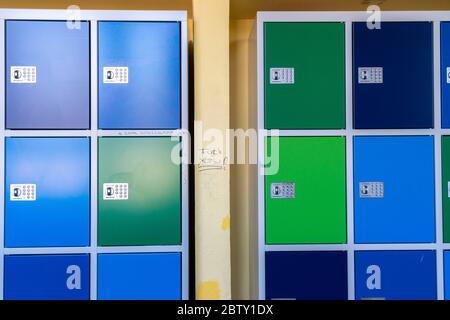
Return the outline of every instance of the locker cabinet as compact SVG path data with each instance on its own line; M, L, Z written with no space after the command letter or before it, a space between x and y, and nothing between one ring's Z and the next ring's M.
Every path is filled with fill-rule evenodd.
M117 22L107 21L98 23L99 51L98 65L99 83L99 128L104 129L175 129L180 128L181 92L181 35L180 22Z
M278 167L277 173L273 175L267 175L265 183L266 219L266 244L313 244L346 243L346 150L344 137L277 137L267 139L267 148L266 163L270 163L271 170Z
M348 296L347 269L347 256L346 252L266 252L266 299L270 300L274 299L289 300L295 299L300 300L346 300Z
M442 128L450 128L450 22L442 22L441 25L441 89L441 95L442 113L441 118L442 124Z
M359 129L396 129L433 128L433 28L431 22L382 22L381 29L368 29L366 22L354 22L353 27L353 66L354 128Z
M26 21L11 20L6 22L6 129L88 129L90 125L90 31L89 22L80 22L80 29L71 29L67 27L66 21Z
M443 234L445 243L450 243L450 136L443 136L442 139L442 186L442 200L443 208L442 206L443 214Z
M436 254L435 251L372 251L364 252L355 252L355 270L356 292L356 299L403 300L437 300Z
M181 254L177 253L154 253L152 254L102 254L98 256L98 300L181 300Z
M265 82L265 127L271 129L340 129L345 127L345 23L303 23L265 23L264 28Z
M446 300L450 300L450 251L444 251L444 288L445 298Z
M7 300L88 300L90 296L89 256L86 254L78 255L7 255L4 259L4 298Z
M5 209L5 247L57 247L88 246L90 242L90 143L89 138L6 138Z
M355 242L360 243L431 243L435 241L434 157L434 142L432 136L416 136L404 137L375 136L371 137L355 137L354 144L354 199L355 221Z
M171 137L116 137L99 138L99 167L98 196L99 205L98 226L98 243L102 246L174 245L181 245L181 167L173 163L171 158L172 152L180 142L171 141Z

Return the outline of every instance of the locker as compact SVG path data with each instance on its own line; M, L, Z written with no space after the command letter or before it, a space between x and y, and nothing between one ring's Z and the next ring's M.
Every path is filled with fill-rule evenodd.
M110 22L99 22L98 26L99 46L98 70L99 78L99 128L104 129L175 129L180 128L181 98L181 35L180 22Z
M442 120L441 118L443 128L450 128L450 22L442 22L441 25L441 93L442 115Z
M395 300L437 300L436 251L361 251L355 253L355 270L356 292L356 299Z
M98 257L98 300L181 300L181 254L177 253L153 253L151 254L100 254Z
M444 290L445 298L446 300L450 300L450 251L444 251Z
M174 245L181 245L181 167L171 161L171 153L179 146L179 141L171 141L171 137L119 137L99 138L99 168L98 195L99 203L98 226L98 243L102 246Z
M90 242L90 143L89 138L6 138L5 209L5 247L59 247L88 246Z
M346 243L346 143L344 137L279 137L267 139L267 164L271 158L279 160L279 168L276 174L266 176L265 187L266 215L266 244L323 244ZM279 149L275 145L279 140Z
M443 223L443 234L445 243L450 243L450 136L443 136L442 139L442 185Z
M303 23L265 23L264 27L265 83L265 126L269 129L341 129L345 127L345 27L344 23Z
M347 268L347 252L266 252L266 299L270 300L274 299L285 300L348 300Z
M4 280L4 298L7 300L88 300L90 296L89 255L85 254L77 255L7 255L4 259L4 268L5 273Z
M354 199L355 221L355 242L360 243L430 243L435 242L434 153L434 141L432 136L414 136L406 137L375 136L371 137L354 137Z
M68 28L66 21L28 21L8 20L6 26L6 129L90 129L90 27L89 22L80 22L80 28Z
M353 27L353 65L354 129L406 129L433 128L433 27L431 22L383 22L380 29L368 29L366 22L354 22Z

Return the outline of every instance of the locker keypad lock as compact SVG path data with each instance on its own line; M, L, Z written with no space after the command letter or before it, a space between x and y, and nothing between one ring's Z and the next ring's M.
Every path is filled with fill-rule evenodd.
M360 182L359 187L360 198L384 198L384 183L382 182Z
M37 82L37 68L34 66L11 66L10 71L11 69L11 75L10 77L11 83L24 84L33 84Z
M295 188L295 183L272 183L271 186L271 198L274 199L295 199L296 195Z
M447 84L450 84L450 67L447 67L446 70L446 74Z
M450 180L448 183L448 198L450 198Z
M103 186L103 200L128 200L128 183L105 183Z
M106 84L128 84L129 80L129 71L128 67L104 67L103 70L103 82Z
M11 184L10 187L10 201L35 201L36 199L36 184Z
M383 82L383 68L381 67L362 67L358 68L358 82L361 84L382 84Z
M295 82L295 69L293 68L271 68L270 71L270 84L294 84Z

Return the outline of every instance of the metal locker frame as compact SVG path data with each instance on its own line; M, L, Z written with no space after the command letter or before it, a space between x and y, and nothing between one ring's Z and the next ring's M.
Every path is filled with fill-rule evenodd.
M255 61L251 62L249 79L250 83L252 118L251 126L260 130L258 145L258 165L252 167L251 180L258 187L252 192L251 205L251 267L254 275L251 282L252 297L258 299L265 299L265 251L346 251L348 255L348 292L350 301L355 299L354 255L355 251L366 250L436 250L437 262L437 296L439 300L444 299L444 251L450 250L450 244L443 243L442 216L441 136L450 134L450 129L441 129L441 81L440 22L450 22L450 11L381 11L381 21L397 21L401 22L418 21L433 21L433 52L434 120L435 129L419 129L361 130L353 129L353 63L352 22L366 22L371 12L322 11L324 12L258 12L256 22L251 36L250 55ZM265 215L264 176L259 173L264 169L265 137L277 135L283 136L346 136L347 198L347 244L341 245L265 245ZM425 135L435 136L435 189L436 243L428 244L354 244L353 159L353 137L358 135L373 136L383 135L400 136ZM264 124L264 78L264 26L264 22L340 22L345 23L345 44L346 84L346 129L342 130L266 130Z
M90 254L90 299L97 300L97 255L104 253L170 253L174 252L182 254L182 274L181 295L183 300L189 299L189 180L188 163L181 164L182 196L181 202L182 208L182 245L176 246L107 247L97 247L97 184L98 162L98 137L132 136L163 137L177 136L189 142L188 121L188 21L187 11L126 11L104 10L80 10L76 20L85 20L91 23L90 39L91 53L91 63L90 67L91 81L90 87L91 91L90 130L5 130L5 91L0 98L0 181L4 186L5 142L5 137L91 137L91 192L90 231L91 239L89 247L66 248L27 248L13 249L4 247L4 192L0 192L0 207L2 211L0 218L0 301L4 297L4 256L14 254L70 254L85 253ZM165 21L180 22L181 29L181 128L176 130L98 130L98 88L97 59L98 46L97 21ZM5 20L13 19L24 20L54 20L71 21L75 18L67 10L17 9L0 9L0 87L5 88ZM190 150L183 150L189 157Z

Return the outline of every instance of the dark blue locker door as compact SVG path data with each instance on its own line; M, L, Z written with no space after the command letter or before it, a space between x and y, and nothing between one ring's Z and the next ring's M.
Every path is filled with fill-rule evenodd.
M353 23L353 57L354 109L354 128L359 129L388 129L433 128L433 30L431 22L383 22L380 29L370 30L365 22Z
M442 120L442 128L450 128L450 22L442 22L441 25L441 86Z
M181 299L181 253L152 253L150 254L101 254L98 258L98 300L177 300Z
M181 41L180 24L176 22L100 22L98 26L99 32L99 125L100 129L175 129L180 128L181 118Z
M89 129L90 95L90 30L88 22L80 22L80 29L69 29L65 21L6 21L6 128L11 129Z
M360 243L435 243L434 142L433 137L427 136L394 137L390 136L355 137L354 144L354 199L355 221L355 242Z
M355 252L355 259L356 299L375 299L398 300L437 300L436 254L434 251L369 251L367 252Z
M86 254L78 255L37 255L33 256L29 255L5 256L4 263L4 298L7 300L88 300L90 295L89 280L89 256Z
M5 205L5 247L53 247L88 246L90 237L90 138L6 138Z
M347 256L346 252L266 252L266 299L286 299L309 300L344 300L348 299L347 267Z

